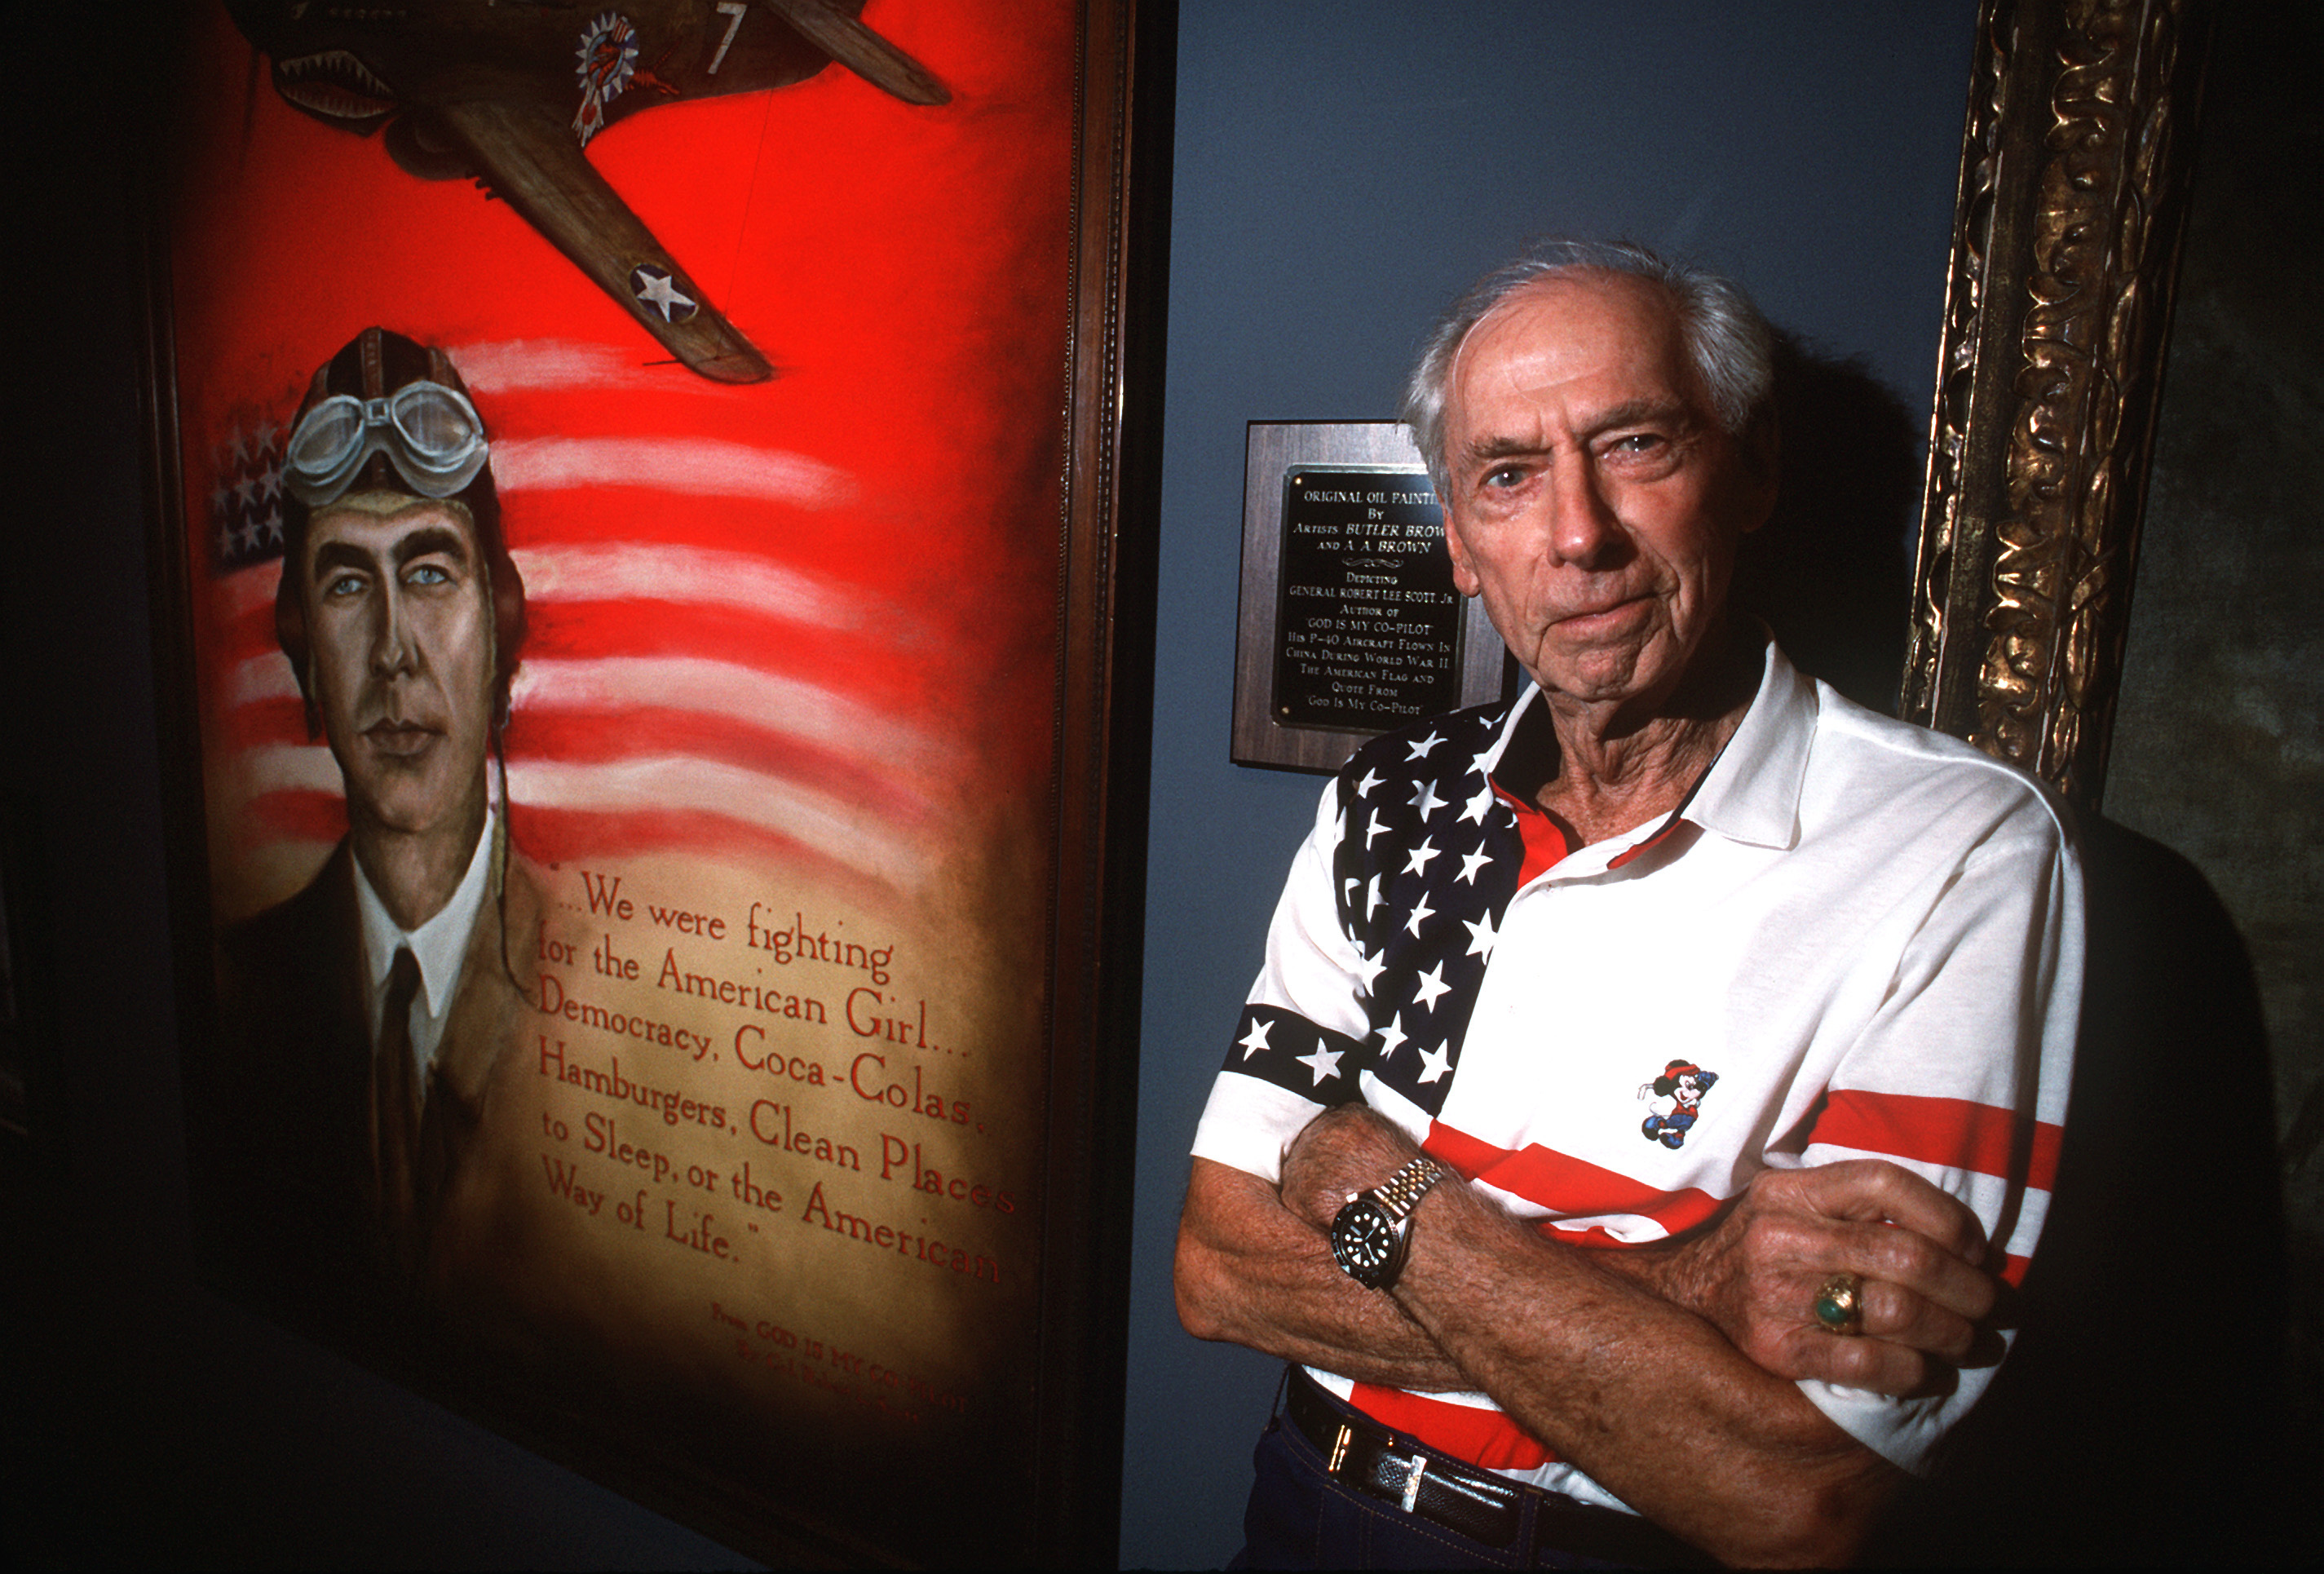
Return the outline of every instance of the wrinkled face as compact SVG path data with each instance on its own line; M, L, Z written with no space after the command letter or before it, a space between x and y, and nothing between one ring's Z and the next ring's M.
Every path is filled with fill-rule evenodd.
M353 494L313 514L301 566L309 649L309 687L345 780L351 819L402 833L456 826L482 806L492 702L493 619L486 575L469 518L460 506L382 493Z
M1526 669L1551 695L1614 707L1620 716L1651 717L1679 684L1720 616L1738 538L1764 522L1773 504L1772 465L1755 467L1720 426L1686 353L1675 311L1660 286L1624 275L1582 272L1531 285L1487 315L1467 336L1448 378L1445 430L1448 542L1459 589L1482 596L1490 618Z

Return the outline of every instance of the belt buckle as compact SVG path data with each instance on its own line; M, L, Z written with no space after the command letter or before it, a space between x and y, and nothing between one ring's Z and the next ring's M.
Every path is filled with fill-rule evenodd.
M1339 1426L1327 1464L1327 1474L1336 1478L1340 1475L1352 1436L1352 1426L1343 1421Z
M1416 1452L1410 1458L1406 1482L1402 1492L1401 1505L1406 1514L1414 1513L1422 1480L1425 1472L1427 1462L1425 1456Z

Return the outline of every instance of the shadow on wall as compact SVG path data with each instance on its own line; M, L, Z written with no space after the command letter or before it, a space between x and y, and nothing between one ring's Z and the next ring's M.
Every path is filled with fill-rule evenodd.
M1905 653L1912 566L1911 530L1919 497L1921 434L1903 402L1857 362L1825 357L1786 335L1777 342L1775 397L1781 436L1778 500L1768 524L1744 542L1730 596L1732 604L1766 620L1794 665L1874 710L1893 715Z
M1952 1435L1938 1474L1906 1495L1871 1561L1911 1565L2246 1565L2310 1555L2316 1445L2284 1425L2282 1329L2286 1292L2267 1048L2249 956L2226 910L2196 866L2163 845L2093 815L2083 819L2089 963L2068 1123L2044 1236L2022 1292L2017 1347L1987 1396Z

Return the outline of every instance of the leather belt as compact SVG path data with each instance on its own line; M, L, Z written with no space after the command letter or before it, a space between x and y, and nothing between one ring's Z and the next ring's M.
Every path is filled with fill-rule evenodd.
M1393 1504L1419 1518L1494 1549L1515 1550L1525 1527L1525 1507L1529 1502L1535 1509L1535 1550L1550 1548L1628 1565L1705 1565L1702 1552L1637 1515L1594 1505L1479 1469L1381 1426L1324 1390L1304 1368L1293 1366L1283 1412L1301 1435L1323 1455L1329 1475L1367 1495Z

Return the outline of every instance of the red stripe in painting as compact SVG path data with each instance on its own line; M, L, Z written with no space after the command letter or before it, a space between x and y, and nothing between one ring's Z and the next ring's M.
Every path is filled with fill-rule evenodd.
M1503 1150L1436 1121L1424 1146L1471 1180L1482 1181L1564 1217L1632 1215L1652 1218L1673 1236L1703 1222L1718 1211L1722 1200L1695 1188L1667 1190L1534 1143L1520 1151Z
M2052 1188L2062 1131L2058 1125L2024 1119L2010 1110L1961 1099L1844 1089L1831 1093L1813 1127L1812 1141L1978 1172L2005 1180L2017 1180L2043 1191Z
M1438 1450L1488 1469L1531 1469L1556 1460L1557 1455L1517 1427L1504 1412L1450 1403L1424 1395L1363 1383L1355 1384L1351 1403L1370 1417Z

